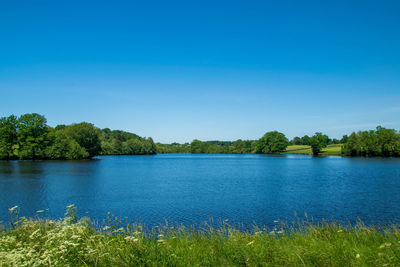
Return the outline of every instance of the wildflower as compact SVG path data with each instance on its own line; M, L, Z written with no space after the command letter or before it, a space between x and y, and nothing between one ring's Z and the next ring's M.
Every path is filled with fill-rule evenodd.
M105 231L111 228L108 226L106 226L101 229Z
M71 238L74 239L79 239L81 237L77 235L72 235Z
M160 238L165 236L163 234L159 234L158 237L160 237Z
M14 210L18 208L18 206L15 206L11 208L10 207L9 212L13 212Z
M158 239L160 240L157 240L157 242L162 243L166 241L162 239Z
M281 230L276 233L280 234L283 234L284 232L283 228L282 230Z
M392 244L388 242L385 243L380 245L379 249L382 249L386 247L390 247Z
M66 244L64 245L75 247L80 245L78 244L76 244L68 241L64 241L63 244Z
M132 236L128 236L124 238L126 241L130 241L135 242L139 241L139 239L135 238Z
M253 244L254 242L254 240L252 241L247 244L248 246Z
M360 254L357 254L356 257L358 260L360 258Z

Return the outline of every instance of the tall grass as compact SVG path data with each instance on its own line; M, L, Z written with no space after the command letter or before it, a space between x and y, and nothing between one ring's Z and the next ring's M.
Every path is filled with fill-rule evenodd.
M87 219L77 220L75 206L69 206L64 219L57 220L33 219L18 218L18 207L10 211L12 219L9 227L3 227L0 231L0 266L7 266L118 266L400 266L400 232L397 226L383 228L369 227L362 224L344 227L334 223L311 224L307 223L292 227L278 225L270 231L260 230L249 232L238 231L226 223L218 228L199 229L165 226L155 227L145 232L141 225L128 225L122 228L117 220L112 219L110 225L97 228Z

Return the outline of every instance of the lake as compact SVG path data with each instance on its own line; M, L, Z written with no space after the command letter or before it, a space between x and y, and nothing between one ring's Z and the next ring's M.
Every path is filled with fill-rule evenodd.
M360 219L368 224L400 223L400 159L323 157L316 158L306 155L243 155L199 154L162 154L151 156L102 156L93 160L79 161L0 161L0 221L7 222L9 218L8 208L18 205L21 209L20 214L29 217L35 216L38 210L50 209L40 216L51 218L63 217L67 205L76 204L79 216L88 216L100 222L107 217L108 212L131 222L140 222L150 226L161 224L166 220L173 224L196 225L212 220L216 222L228 219L230 223L249 229L255 224L262 226L272 226L277 219L288 221L298 218L302 219L307 215L317 221L323 219L355 223Z

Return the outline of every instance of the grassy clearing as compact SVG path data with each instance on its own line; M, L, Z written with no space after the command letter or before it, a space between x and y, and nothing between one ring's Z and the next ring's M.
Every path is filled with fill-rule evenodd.
M306 145L291 145L293 146L288 146L284 154L310 154L311 156L312 152L311 147ZM342 144L336 144L332 145L329 145L326 147L322 149L321 155L341 155L341 150Z
M0 233L0 266L35 266L39 265L72 266L234 266L400 266L400 232L398 227L390 227L385 230L361 225L345 227L331 223L315 225L305 223L301 226L291 229L279 224L272 231L260 230L253 232L241 232L232 228L226 223L220 229L195 230L188 228L158 227L146 232L141 226L133 225L121 227L114 221L108 226L96 230L87 219L76 220L74 207L70 205L65 218L57 221L36 219L32 220L18 219L14 208L12 212L11 228L3 228Z

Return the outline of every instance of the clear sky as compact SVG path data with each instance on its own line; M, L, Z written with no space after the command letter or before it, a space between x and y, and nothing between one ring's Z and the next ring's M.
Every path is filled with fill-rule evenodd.
M34 112L45 115L50 126L88 121L101 128L122 129L153 138L158 142L186 142L197 138L201 140L217 140L257 139L267 131L276 130L283 132L290 138L320 131L337 138L354 130L371 129L377 125L400 130L400 1L215 1L82 1L0 0L0 116L17 115Z

